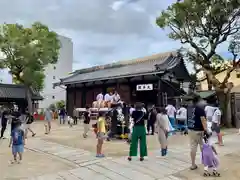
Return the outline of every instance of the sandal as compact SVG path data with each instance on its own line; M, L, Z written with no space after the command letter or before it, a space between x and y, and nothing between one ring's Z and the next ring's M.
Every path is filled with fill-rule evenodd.
M191 166L190 169L191 170L195 170L199 167L196 165L195 166Z
M211 176L211 175L206 169L203 174L204 178L205 177Z
M218 177L220 177L220 173L215 170L213 170L213 176Z

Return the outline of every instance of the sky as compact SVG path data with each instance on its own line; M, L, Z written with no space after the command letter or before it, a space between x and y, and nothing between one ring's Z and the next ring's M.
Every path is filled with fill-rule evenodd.
M36 21L42 22L61 35L66 36L71 38L74 44L74 59L73 70L92 66L102 64L145 56L153 54L175 50L181 47L181 43L168 39L167 32L162 30L155 25L155 20L162 10L177 0L169 0L165 1L157 0L88 0L11 0L0 0L0 23L20 23L25 25L29 25ZM0 72L0 78L5 84L12 81L6 70ZM225 53L226 47L224 44L219 50L221 53Z

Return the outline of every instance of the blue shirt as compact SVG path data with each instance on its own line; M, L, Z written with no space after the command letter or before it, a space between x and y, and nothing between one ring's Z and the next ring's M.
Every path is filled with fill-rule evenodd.
M23 145L24 133L24 131L23 130L19 128L15 128L11 133L12 141L13 141L13 145Z

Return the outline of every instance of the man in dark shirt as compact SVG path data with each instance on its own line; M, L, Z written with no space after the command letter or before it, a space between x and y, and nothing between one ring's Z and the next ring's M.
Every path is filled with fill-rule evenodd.
M83 137L86 138L89 130L91 128L89 127L90 121L90 109L87 105L86 108L86 112L84 112L84 123L83 121L84 125L84 130Z
M1 121L1 134L0 139L6 139L4 137L4 133L7 127L8 119L7 117L8 113L8 112L5 108L2 114Z
M150 128L151 130L151 135L154 135L155 128L156 116L156 111L154 107L150 110L148 119L147 124L147 131L149 135L150 133Z
M20 121L20 118L21 114L18 110L14 110L14 112L13 110L11 114L12 118L11 127L11 132L17 127Z
M195 162L198 145L202 148L203 138L203 134L207 129L207 124L206 117L204 109L204 102L199 97L195 97L193 100L194 105L193 112L193 116L191 120L189 121L189 125L190 133L189 131L191 150L191 157L192 165L190 169L193 170L197 169L197 166Z

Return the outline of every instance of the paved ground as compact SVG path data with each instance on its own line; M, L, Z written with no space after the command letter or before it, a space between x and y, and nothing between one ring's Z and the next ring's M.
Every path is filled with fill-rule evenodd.
M203 179L202 175L202 167L197 171L192 171L188 170L189 164L189 150L187 137L181 136L172 136L170 140L170 151L168 157L162 158L158 150L158 144L155 137L148 137L148 143L150 147L149 157L143 163L136 159L129 163L126 159L127 151L129 147L126 143L118 141L110 142L105 144L105 151L108 158L98 159L94 157L95 147L95 141L93 133L88 139L82 139L82 128L80 125L71 129L66 126L62 126L54 125L52 133L46 137L43 133L43 126L40 122L33 126L39 135L35 138L29 138L26 148L25 158L23 164L17 165L11 165L1 162L7 162L11 157L7 144L7 140L0 141L1 150L0 155L1 164L0 165L0 180L5 179L50 179L80 180L100 179L109 180L113 179L126 180L130 179L133 180L140 178L146 180L162 179L163 180L183 180L187 179L194 180ZM239 156L240 148L239 135L230 133L224 137L226 146L218 148L221 162L221 169L222 177L218 179L227 179L232 180L240 178L239 168L240 162ZM197 161L200 163L200 156L198 153ZM106 153L111 150L116 152Z

